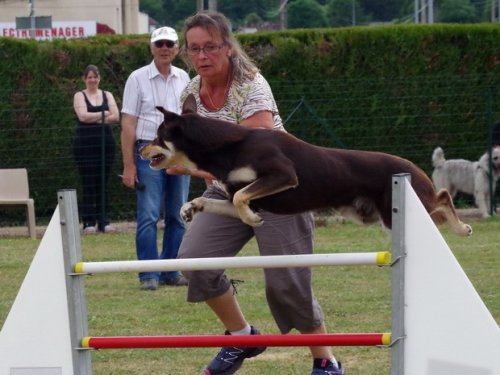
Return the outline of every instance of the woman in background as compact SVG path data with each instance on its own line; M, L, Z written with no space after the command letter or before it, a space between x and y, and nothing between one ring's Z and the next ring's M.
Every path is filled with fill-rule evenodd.
M109 201L108 186L109 178L114 159L116 145L110 124L119 123L119 112L113 94L99 89L100 77L99 69L94 65L88 65L84 71L83 80L85 84L85 89L74 94L73 104L77 119L77 124L74 145L74 156L82 181L82 195L80 207L80 214L83 224L83 234L95 234L98 229L103 232L113 232L114 228L110 224L107 215L109 211ZM100 218L103 211L104 217Z

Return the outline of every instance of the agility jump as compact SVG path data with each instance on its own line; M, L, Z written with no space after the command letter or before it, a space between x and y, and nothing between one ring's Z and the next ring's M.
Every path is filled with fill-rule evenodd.
M497 352L500 345L500 329L461 268L404 176L399 175L393 178L393 201L392 260L385 252L359 255L330 254L326 257L332 262L365 262L376 265L391 264L392 278L392 334L346 334L311 335L264 335L259 338L267 342L258 345L276 346L315 345L316 340L323 340L320 345L387 345L391 347L391 375L453 375L460 373L500 375L500 357ZM83 281L86 272L97 273L110 265L81 262L81 255L76 195L74 191L60 191L58 195L59 206L56 210L0 334L0 375L92 375L91 348L111 346L123 347L193 347L189 341L207 340L206 346L246 345L235 341L235 337L211 336L94 337L88 335L86 304ZM115 262L112 268L119 272ZM52 345L46 345L48 336ZM314 262L313 257L305 262Z
M84 274L95 274L117 272L147 272L176 270L181 271L189 271L225 268L276 268L299 267L365 265L390 266L391 258L390 252L382 252L292 255L282 256L252 256L242 257L183 259L167 260L139 261L78 262L74 267L75 275ZM236 346L241 347L266 346L318 346L322 345L337 346L387 346L391 344L391 335L387 333L366 333L362 334L317 334L283 335L233 336L158 336L126 337L122 336L112 337L84 337L81 342L82 348L105 349L132 348L174 348Z

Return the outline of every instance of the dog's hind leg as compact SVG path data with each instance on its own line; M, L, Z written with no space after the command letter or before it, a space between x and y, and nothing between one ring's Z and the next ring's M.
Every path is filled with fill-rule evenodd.
M470 225L464 223L459 219L455 209L453 203L452 197L446 189L442 189L437 192L435 206L432 212L429 213L434 222L438 224L446 222L450 227L452 231L459 235L463 235L468 236L472 234L472 229Z
M233 199L233 203L237 210L242 221L251 226L259 226L263 224L262 218L249 207L250 201L271 195L296 187L298 184L296 175L291 176L285 173L276 173L267 176L259 178L250 184L235 193Z

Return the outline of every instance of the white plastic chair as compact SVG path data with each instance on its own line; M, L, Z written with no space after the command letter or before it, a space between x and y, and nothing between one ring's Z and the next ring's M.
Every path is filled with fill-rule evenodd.
M29 235L32 239L36 239L36 226L35 217L34 200L30 198L27 169L21 168L19 169L0 169L0 205L26 205L28 229L29 231Z

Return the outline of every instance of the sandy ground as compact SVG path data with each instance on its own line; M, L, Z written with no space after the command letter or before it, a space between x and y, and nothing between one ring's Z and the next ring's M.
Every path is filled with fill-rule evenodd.
M14 227L0 227L0 238L11 238L29 236L27 227L23 226L16 226ZM461 219L466 222L469 220L476 220L481 218L480 213L478 209L473 208L471 209L461 209L457 211ZM118 233L135 232L136 227L135 222L117 222L112 224ZM315 223L319 226L329 225L335 222L342 221L342 217L334 217L318 216ZM36 232L38 239L41 239L46 230L46 226L37 226ZM161 224L158 225L161 229Z

